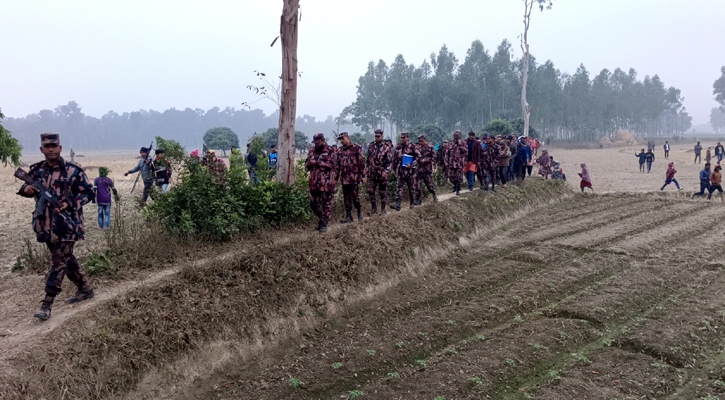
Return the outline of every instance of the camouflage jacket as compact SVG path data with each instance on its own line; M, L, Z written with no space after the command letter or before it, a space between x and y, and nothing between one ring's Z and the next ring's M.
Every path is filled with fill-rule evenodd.
M360 183L365 173L365 160L363 154L362 147L357 144L351 144L350 146L338 148L337 152L338 172L340 180L343 185Z
M410 142L406 144L398 144L395 149L392 166L396 174L400 178L409 178L414 176L416 172L416 168L418 167L418 163L421 157L420 153L416 145ZM413 157L412 167L409 168L402 166L404 154Z
M436 162L438 166L443 167L445 166L445 162L447 149L448 147L448 143L444 144L440 144L436 154Z
M458 144L454 141L448 143L448 147L446 151L445 162L446 167L449 168L456 169L463 168L466 163L467 159L468 147L465 141L461 140Z
M336 150L330 146L325 145L322 149L318 150L314 146L308 153L305 164L306 169L310 171L309 182L309 189L327 192L334 192L337 184L336 177L337 157Z
M84 238L83 217L82 207L96 197L93 189L93 185L86 175L83 168L77 164L60 158L58 166L52 167L48 166L45 161L32 165L28 174L32 179L41 181L43 185L61 201L69 205L68 210L77 224L76 230L68 230L61 218L53 217L56 213L47 206L43 214L38 216L34 215L32 221L33 228L39 242L75 242ZM29 185L23 184L17 195L25 197L36 197L24 193L25 188Z
M382 174L391 172L392 154L392 149L384 142L382 141L378 143L373 142L368 145L366 174L369 179L382 179Z
M420 153L420 158L418 162L419 167L418 172L419 175L428 175L432 174L433 170L433 166L436 160L437 155L434 146L430 144L428 144L425 146L418 145L417 147Z
M500 151L498 146L495 144L493 145L488 145L482 150L480 167L489 171L490 171L498 167L498 162L500 155Z

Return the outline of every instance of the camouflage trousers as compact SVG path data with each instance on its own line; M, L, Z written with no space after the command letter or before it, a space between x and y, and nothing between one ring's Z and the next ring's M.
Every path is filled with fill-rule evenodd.
M463 181L462 168L448 168L447 170L447 174L448 178L451 182L456 187L461 185Z
M361 205L359 197L358 184L344 184L342 185L344 200L344 206L346 211L352 210L353 205L357 210L361 210Z
M387 205L387 194L388 180L381 177L377 178L369 178L367 191L372 205L376 205L376 194L375 192L377 187L379 198L382 205Z
M46 242L47 246L51 253L52 264L46 276L46 285L45 290L47 295L54 297L60 293L63 279L67 275L70 280L80 289L88 285L86 277L73 253L74 242L54 242L56 243Z
M433 177L432 173L423 173L416 176L416 189L418 198L422 197L423 189L423 185L424 183L428 190L431 194L436 194L435 186L433 181Z
M404 177L398 176L397 183L397 192L396 201L401 200L404 192L404 186L407 185L408 190L409 198L412 203L416 198L417 192L417 188L415 176Z
M332 202L334 195L334 191L328 191L310 190L309 199L310 206L314 214L321 220L327 223L331 220Z

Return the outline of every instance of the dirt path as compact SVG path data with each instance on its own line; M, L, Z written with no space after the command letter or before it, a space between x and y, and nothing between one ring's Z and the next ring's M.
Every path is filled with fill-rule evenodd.
M469 242L436 260L426 274L398 284L378 296L358 304L331 318L321 317L315 328L273 345L250 347L242 362L232 357L217 364L218 374L196 380L191 389L180 383L166 398L204 399L209 398L233 399L252 394L255 399L301 398L442 399L507 399L696 398L725 393L725 360L720 354L723 342L719 334L725 313L721 295L725 229L718 221L725 208L720 204L664 198L651 195L613 196L574 197L540 211L536 216L524 215L499 226L485 240ZM600 212L573 216L561 211L590 209ZM549 221L542 230L530 230L531 223ZM500 247L505 241L519 243L519 247Z

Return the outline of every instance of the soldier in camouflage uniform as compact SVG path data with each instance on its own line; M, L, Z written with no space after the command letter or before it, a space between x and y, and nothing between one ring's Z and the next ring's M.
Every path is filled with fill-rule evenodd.
M419 206L422 201L422 185L425 184L431 194L432 194L434 203L438 201L433 180L433 168L436 158L436 152L434 146L427 143L425 135L418 135L418 150L420 153L420 159L418 163L418 167L416 179L417 203Z
M468 148L466 143L461 140L461 131L456 131L453 135L454 141L449 143L446 153L445 162L449 180L453 183L453 189L457 195L460 195L460 191L462 182L462 171L467 159Z
M388 174L391 170L392 156L392 149L383 139L383 130L377 129L375 132L375 140L368 145L367 157L366 174L368 181L368 193L372 208L368 215L373 215L377 213L376 197L375 192L377 188L380 199L381 207L381 213L386 214L388 178Z
M420 158L420 153L415 145L409 141L409 133L403 132L400 137L401 142L396 146L393 158L392 167L397 177L397 190L396 203L390 207L400 212L401 205L401 201L405 185L407 184L410 201L410 208L415 208L416 196L417 192L415 182L416 169ZM412 162L404 167L403 163L403 155L412 156Z
M306 169L310 172L309 181L309 200L311 209L319 219L318 227L314 228L324 234L327 230L327 224L331 218L332 202L337 183L336 179L337 157L335 149L327 145L323 134L319 133L313 136L314 147L309 150L305 165Z
M486 147L482 150L480 169L482 172L483 176L490 180L491 186L491 190L495 192L495 184L497 176L498 164L498 160L500 156L499 146L495 144L495 137L492 135L487 138ZM481 183L484 190L488 190L488 182L482 180Z
M94 297L94 292L73 253L75 241L84 239L83 218L82 206L95 199L94 187L81 166L70 161L66 161L60 156L62 149L58 134L47 133L41 135L41 150L46 160L31 166L28 175L33 179L42 183L62 204L61 210L67 210L77 225L74 230L59 216L58 211L48 204L42 214L34 213L32 223L38 242L45 243L50 251L52 263L46 277L45 296L40 308L33 316L46 321L51 315L51 308L55 298L62 291L61 286L65 274L77 287L77 293L66 302L72 304ZM38 196L38 190L31 185L23 184L17 195L30 198Z
M341 142L341 146L337 151L337 157L339 178L342 185L346 215L340 222L343 223L349 223L353 221L352 214L353 204L357 210L358 222L363 220L358 191L359 182L367 182L364 176L365 170L365 161L361 145L352 143L347 132L341 132L338 138Z

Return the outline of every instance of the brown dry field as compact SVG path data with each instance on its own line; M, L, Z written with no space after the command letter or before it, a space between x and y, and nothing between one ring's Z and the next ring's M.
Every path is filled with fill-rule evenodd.
M299 228L229 245L229 250L178 260L178 264L122 280L96 279L97 298L77 306L59 305L48 323L40 323L30 318L42 295L42 275L15 275L7 271L22 247L21 239L33 237L28 224L33 203L14 195L18 187L9 168L0 168L0 188L4 217L0 223L0 259L6 267L0 274L0 399L30 398L225 399L640 399L725 399L725 338L721 330L725 323L723 202L688 199L698 184L699 165L692 165L692 144L674 145L669 160L675 162L682 193L671 186L659 194L667 165L659 149L652 173L639 173L634 147L588 150L551 149L551 154L561 163L572 187L539 201L525 200L528 193L540 191L542 182L531 181L491 194L477 191L458 198L445 195L442 202L348 226L336 226L322 241ZM301 294L292 300L259 291L276 289L283 274L260 286L243 286L256 275L233 271L246 271L250 260L288 261L304 271L341 251L335 246L349 246L347 262L337 268L322 296L314 280L297 277L285 292ZM78 159L84 166L108 165L128 207L132 180L121 175L135 164L134 154L109 153ZM87 206L88 240L79 249L80 254L103 242L95 220L95 205ZM596 194L578 195L578 165L588 163ZM367 282L350 270L377 264L387 267ZM486 208L499 207L487 224L457 215L491 211ZM217 322L173 328L184 318L206 319L211 311ZM258 308L223 307L233 297L256 299L244 303ZM439 230L442 239L421 245L416 240ZM148 337L143 347L129 350L138 338ZM457 220L440 225L436 217L448 215ZM237 316L248 326L236 327L229 322ZM159 337L177 337L173 347ZM36 383L46 373L53 382ZM150 304L146 318L139 305ZM307 251L316 246L332 249ZM399 227L409 223L413 232Z

